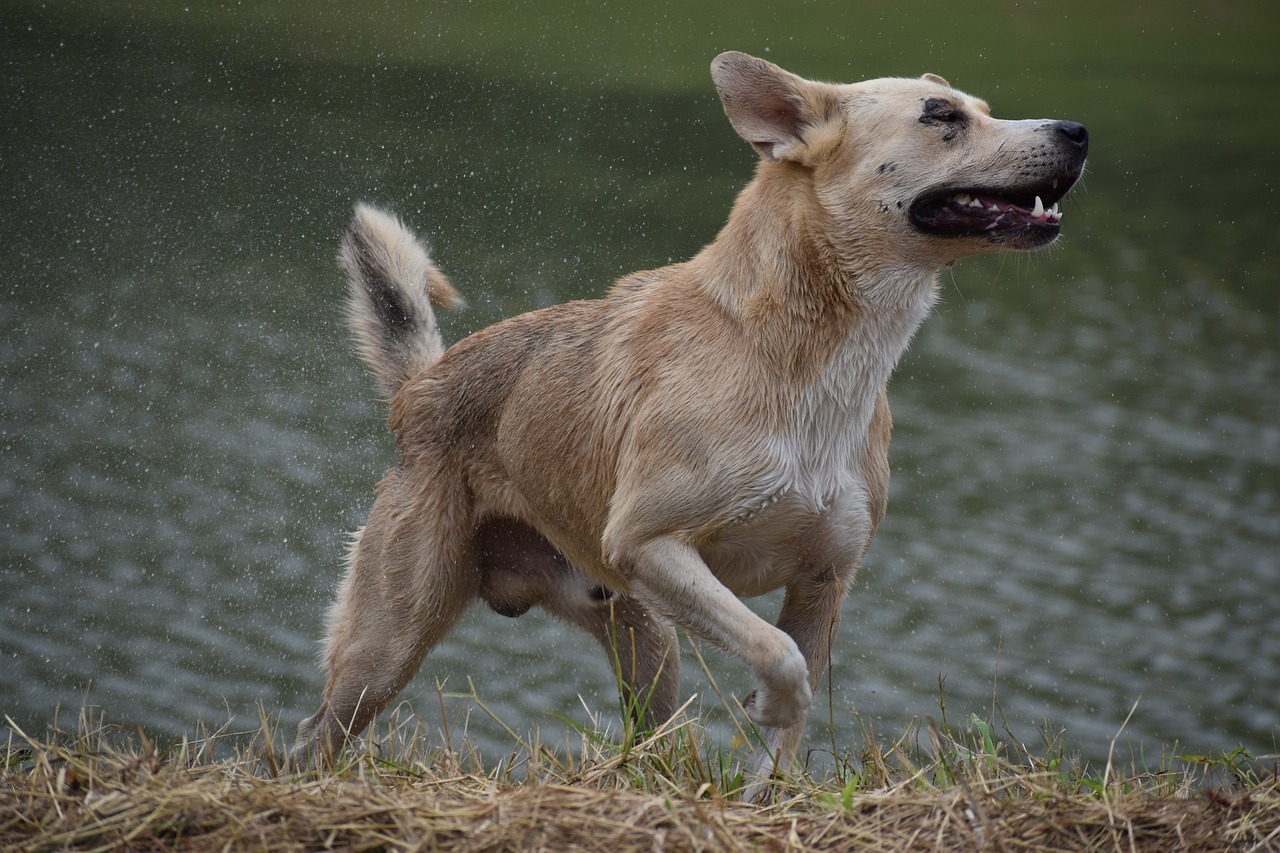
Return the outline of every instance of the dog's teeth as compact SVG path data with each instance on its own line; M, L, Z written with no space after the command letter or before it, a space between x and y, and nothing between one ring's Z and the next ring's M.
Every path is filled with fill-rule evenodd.
M983 203L977 198L973 198L969 203L969 207L983 208Z
M992 212L996 212L998 213L1002 211L998 204L993 203L987 208Z
M971 201L971 195L960 193L953 196L953 200L960 205L968 205Z
M1046 212L1040 197L1036 195L1035 200L1035 204L1032 213L1032 217L1044 219Z

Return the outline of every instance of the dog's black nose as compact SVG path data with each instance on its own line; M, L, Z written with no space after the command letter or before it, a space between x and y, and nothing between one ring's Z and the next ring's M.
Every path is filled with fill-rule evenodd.
M1088 146L1088 132L1084 125L1076 122L1068 121L1060 121L1056 122L1056 130L1064 136L1074 145L1080 149L1082 155L1087 154Z

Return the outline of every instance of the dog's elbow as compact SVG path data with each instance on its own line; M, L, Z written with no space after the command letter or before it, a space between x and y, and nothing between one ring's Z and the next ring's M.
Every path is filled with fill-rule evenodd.
M610 517L605 527L601 540L602 560L621 576L627 576L626 566L629 561L628 555L632 553L637 541L628 525L621 522L616 513L610 513Z

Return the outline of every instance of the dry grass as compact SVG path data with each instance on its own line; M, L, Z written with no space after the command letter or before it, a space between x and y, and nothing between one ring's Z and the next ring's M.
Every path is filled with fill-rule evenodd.
M1280 850L1280 785L1275 768L1236 753L1211 760L1169 759L1158 771L1120 773L1110 764L1099 774L1070 764L1052 744L1039 759L1011 740L1004 744L975 716L961 733L943 725L914 726L901 740L886 745L867 732L863 755L838 760L818 779L804 776L779 782L774 803L758 807L741 802L735 755L709 745L695 722L682 717L653 733L622 732L619 738L582 730L582 744L556 750L519 738L510 756L486 770L472 753L428 747L410 715L400 714L336 768L292 770L285 767L280 737L264 719L260 730L237 737L225 731L161 747L144 737L106 728L83 711L75 731L52 730L38 741L9 723L0 788L0 850L225 850L398 849L607 851L736 849L787 850Z

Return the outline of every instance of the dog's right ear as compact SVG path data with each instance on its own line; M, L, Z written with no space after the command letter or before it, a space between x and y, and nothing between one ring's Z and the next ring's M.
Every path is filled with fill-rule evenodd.
M816 130L836 116L839 108L839 99L835 87L806 80L764 60L731 50L718 56L711 63L711 74L727 115L738 134L751 144L765 160L775 163L785 159L807 164L815 152Z

